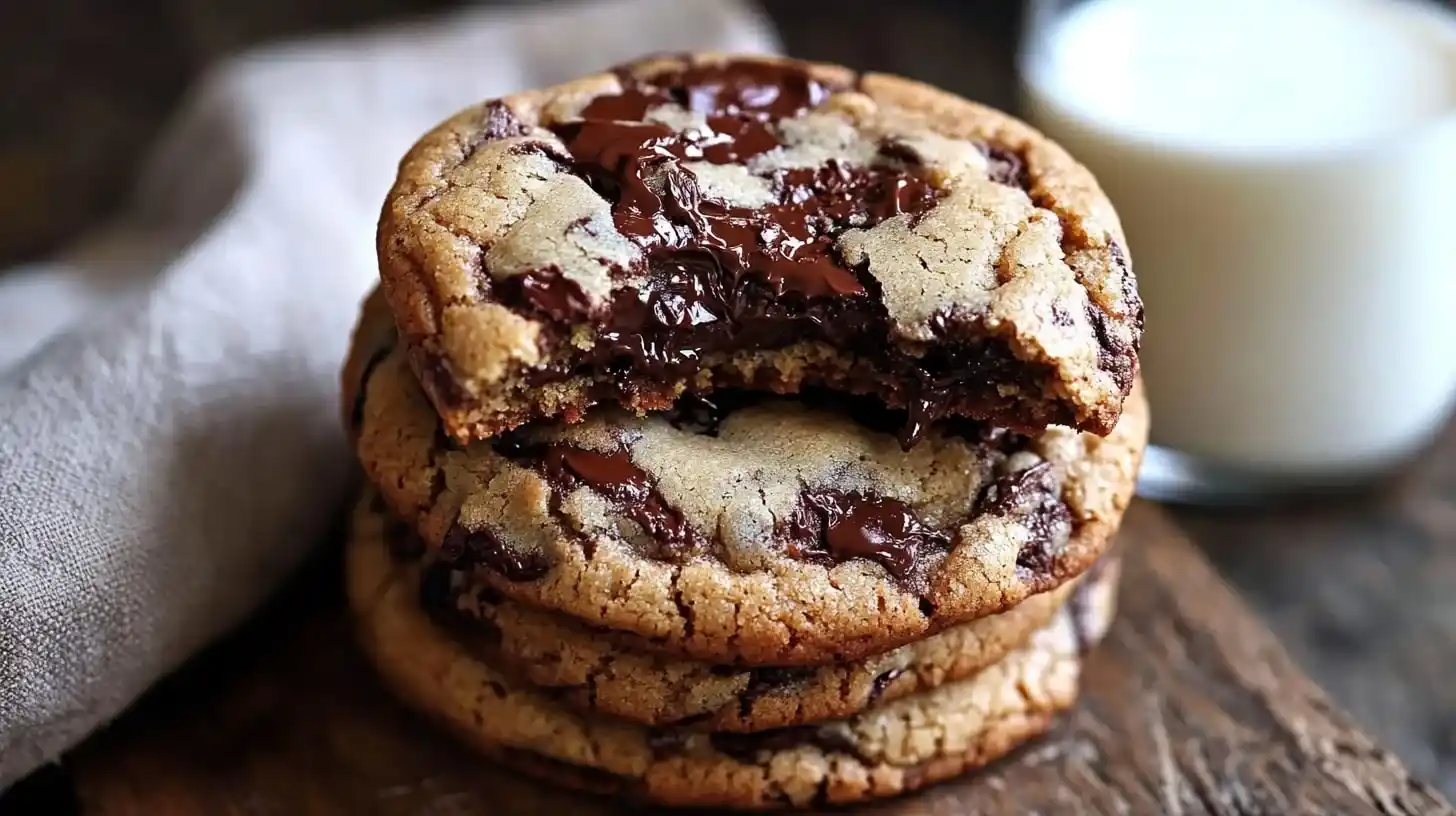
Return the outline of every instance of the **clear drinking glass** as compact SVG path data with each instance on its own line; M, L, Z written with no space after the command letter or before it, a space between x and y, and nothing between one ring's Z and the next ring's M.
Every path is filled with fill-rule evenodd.
M1437 5L1367 0L1029 0L1020 65L1025 116L1092 169L1120 213L1147 313L1141 368L1153 409L1153 441L1139 489L1149 497L1204 503L1260 501L1303 489L1364 483L1397 467L1422 448L1447 422L1456 391L1456 206L1456 17Z

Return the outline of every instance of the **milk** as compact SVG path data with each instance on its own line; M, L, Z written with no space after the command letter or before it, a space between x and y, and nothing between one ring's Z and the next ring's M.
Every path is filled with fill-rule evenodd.
M1148 316L1141 361L1153 408L1154 442L1221 466L1297 482L1360 477L1390 467L1416 451L1443 425L1456 393L1456 66L1456 24L1444 11L1371 0L1091 0L1051 21L1025 52L1023 72L1029 118L1095 172L1123 219Z

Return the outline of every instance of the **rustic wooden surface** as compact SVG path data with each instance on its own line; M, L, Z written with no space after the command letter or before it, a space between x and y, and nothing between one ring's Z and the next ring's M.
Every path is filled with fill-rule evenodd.
M1052 735L986 772L871 809L884 814L985 813L1190 814L1422 814L1454 812L1433 787L1412 778L1395 758L1359 732L1307 677L1160 510L1139 504L1123 532L1127 550L1121 617L1086 670L1084 700ZM102 816L239 813L316 815L458 813L628 813L633 809L553 790L495 771L392 702L350 642L334 567L325 563L320 576L299 587L264 620L150 700L126 722L79 751L69 763L83 814Z
M1456 796L1456 685L1449 676L1456 659L1456 433L1454 426L1422 462L1393 483L1368 493L1257 513L1175 512L1175 519L1242 594L1293 657L1356 721L1394 751L1417 776ZM140 155L190 79L220 55L261 40L382 19L450 4L450 0L70 0L0 3L0 190L0 266L41 252L105 213L124 189ZM793 54L917 76L1003 107L1014 104L1010 69L1018 4L1002 0L763 0ZM136 738L148 728L176 728L203 689L185 679L168 684L101 744ZM59 813L72 788L69 762L0 800L0 811ZM242 667L285 642L289 626L227 644L208 663ZM1112 759L1125 756L1108 740L1074 741L1094 777L1111 775ZM1256 744L1255 756L1209 754L1190 767L1279 763ZM1127 640L1175 645L1139 634L1154 623L1128 617L1110 647L1119 650ZM1250 701L1259 695L1245 690L1230 699L1230 708L1267 723ZM1235 796L1212 812L1279 812ZM1095 695L1073 722L1101 723L1103 698ZM1207 773L1192 770L1173 790L1204 791ZM1194 678L1235 676L1241 665L1225 670L1197 662ZM1092 677L1139 668L1098 659ZM1021 765L1056 753L1045 748L997 772L1021 774ZM94 768L102 749L92 745L80 754ZM199 748L197 762L227 760ZM1158 776L1137 783L1161 791ZM1209 686L1209 697L1223 701L1217 686Z

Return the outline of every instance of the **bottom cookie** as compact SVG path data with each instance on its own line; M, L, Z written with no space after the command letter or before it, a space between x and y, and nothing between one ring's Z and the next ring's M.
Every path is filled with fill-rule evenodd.
M407 703L436 719L480 752L507 765L558 784L670 805L758 808L851 802L899 794L988 763L1048 728L1055 714L1075 702L1082 653L1104 633L1113 613L1116 569L1103 569L1080 587L1076 596L1028 644L974 676L868 709L850 718L751 733L707 733L655 728L575 711L549 693L512 678L483 661L430 620L417 603L417 588L379 540L351 540L347 559L348 589L362 644L381 675Z

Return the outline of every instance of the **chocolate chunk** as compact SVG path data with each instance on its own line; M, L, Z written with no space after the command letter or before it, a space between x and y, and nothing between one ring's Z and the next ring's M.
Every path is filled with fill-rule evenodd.
M1126 342L1111 333L1109 329L1107 315L1098 307L1089 301L1087 308L1087 316L1099 346L1098 367L1109 374L1119 389L1125 393L1130 390L1136 373L1136 363L1135 350Z
M484 140L494 140L525 135L529 131L520 121L509 107L499 100L495 100L486 104L482 112L482 124L480 128L480 134Z
M478 565L491 570L514 582L534 581L546 574L551 568L551 564L544 554L537 551L521 551L508 546L487 529L468 530L457 521L446 535L441 547L441 557L451 564L461 568Z
M537 463L558 496L579 484L586 485L611 503L618 511L639 524L659 547L656 556L671 559L687 555L701 545L701 538L690 526L679 511L667 504L648 475L635 465L626 450L602 453L558 443L546 446L535 454Z
M993 182L1026 190L1030 189L1030 179L1024 162L1018 154L1006 148L987 144L982 147L988 162L988 177Z
M870 560L880 564L894 577L903 580L911 576L925 551L950 549L950 535L925 526L909 506L898 500L886 497L830 490L804 491L786 530L791 543L790 551L795 557L839 563L857 558Z
M1124 339L1110 330L1108 312L1094 302L1089 301L1086 310L1087 319L1091 325L1099 347L1098 367L1110 374L1120 390L1125 393L1129 391L1137 373L1137 355L1144 324L1144 307L1137 289L1126 252L1117 241L1109 239L1107 249L1119 276L1118 287L1121 303L1118 308L1131 319L1130 338Z
M806 745L818 748L823 752L859 756L859 750L851 735L842 729L831 726L804 725L787 727L751 733L714 732L709 736L713 748L745 764L756 763L762 753L795 749Z
M871 704L880 698L884 692L891 684L905 673L904 668L892 668L880 674L873 680L867 704Z
M557 321L570 322L585 319L591 314L591 304L585 293L576 282L566 277L555 266L510 276L493 282L492 289L500 302L515 309L545 315Z
M1071 513L1060 497L1060 487L1051 463L1043 461L1029 468L1000 476L985 488L977 504L976 512L1002 517L1015 517L1029 530L1030 538L1018 555L1017 566L1039 575L1048 573L1053 567L1055 559L1070 536L1072 525Z
M1039 502L1047 489L1043 477L1051 472L1050 462L1042 461L1026 469L1005 474L999 477L986 486L981 495L975 510L977 514L988 514L996 516L1005 516L1015 514Z
M739 697L740 716L746 718L750 716L753 705L758 699L769 692L799 683L813 676L817 672L815 668L777 667L762 667L751 671L747 685Z
M1119 287L1123 302L1123 309L1132 316L1134 331L1132 346L1135 352L1138 348L1144 325L1144 306L1133 275L1130 262L1124 249L1116 240L1109 240L1108 247L1109 253L1120 275Z
M440 355L423 350L417 351L411 346L411 360L422 383L432 394L435 400L445 406L458 406L465 403L466 396L460 385L458 380L450 370L449 363Z

